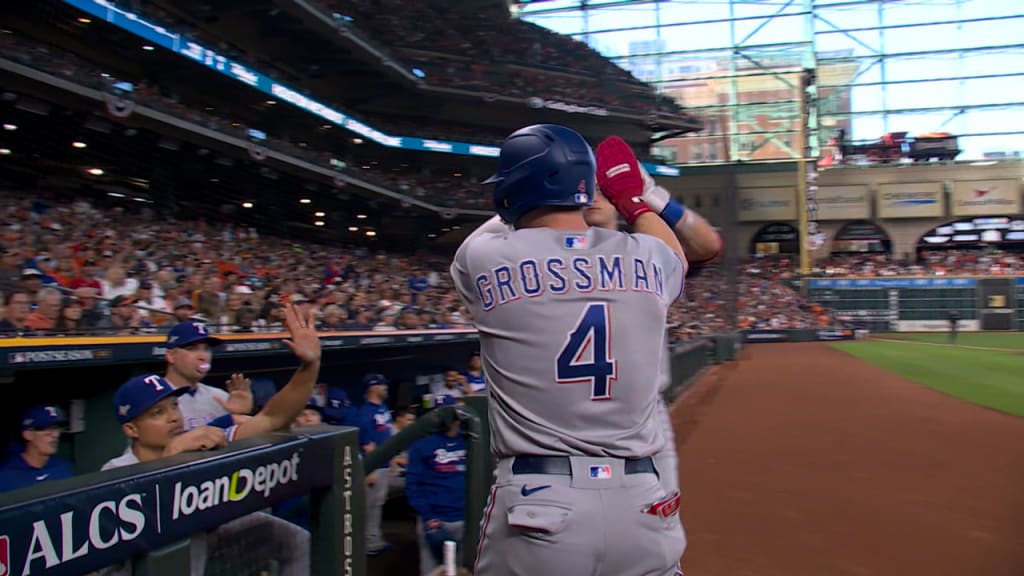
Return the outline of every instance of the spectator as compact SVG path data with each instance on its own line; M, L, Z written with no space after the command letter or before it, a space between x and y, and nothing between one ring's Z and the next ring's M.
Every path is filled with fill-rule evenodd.
M16 336L27 330L26 321L31 312L31 298L28 292L20 289L16 289L7 293L5 300L5 316L0 322L0 334L7 336Z

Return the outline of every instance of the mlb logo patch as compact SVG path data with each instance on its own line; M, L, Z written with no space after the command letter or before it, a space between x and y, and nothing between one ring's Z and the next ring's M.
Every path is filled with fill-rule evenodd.
M582 235L572 235L564 237L564 247L567 249L573 249L578 250L586 248L586 237Z
M9 576L11 573L11 565L9 559L9 538L6 536L0 536L0 576Z
M595 465L589 467L589 475L591 479L610 479L612 476L612 470L610 465Z
M581 192L574 195L574 202L577 204L586 204L590 201L588 193Z

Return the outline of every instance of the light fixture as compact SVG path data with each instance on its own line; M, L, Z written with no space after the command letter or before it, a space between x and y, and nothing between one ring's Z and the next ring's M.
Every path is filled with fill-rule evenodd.
M9 155L13 152L8 148L0 148L0 155Z
M365 234L366 236L370 237L374 237L378 234L373 230L367 230Z
M79 17L78 19L77 17L77 22L84 24L88 24L92 22L90 18L84 17Z
M311 199L307 198L302 198L298 201L302 204L309 204L311 203Z
M433 233L429 233L428 236L428 238L436 238L437 234Z
M253 203L251 202L243 202L242 205L243 208L251 208L253 207Z
M264 102L268 105L274 105L278 102L275 100L267 100Z
M358 219L366 219L367 217L367 215L363 214L357 214L356 217Z
M3 129L7 131L14 131L18 129L17 125L6 123L3 124Z
M325 225L325 222L320 220L318 220L314 222L314 225L319 227Z
M359 228L355 226L351 226L347 228L350 232L354 232L358 231Z
M323 217L325 216L325 212L319 211L318 211L313 214L317 217Z
M105 173L103 169L99 168L89 168L88 170L87 168L87 173L96 176L100 176L104 174Z
M146 44L148 45L142 45L142 50L147 51L152 51L156 49L151 45Z
M73 148L79 149L83 149L87 147L87 144L83 142L79 141L75 141L71 144Z
M364 141L360 138L356 137L351 140L353 144L362 144L363 142Z

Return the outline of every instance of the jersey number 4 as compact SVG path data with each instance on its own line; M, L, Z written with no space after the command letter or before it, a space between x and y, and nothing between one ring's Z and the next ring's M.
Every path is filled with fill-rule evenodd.
M586 383L592 385L591 400L611 400L611 382L617 379L617 361L611 356L610 312L607 303L595 303L587 306L573 330L568 334L566 342L556 361L556 382L560 384L579 384Z

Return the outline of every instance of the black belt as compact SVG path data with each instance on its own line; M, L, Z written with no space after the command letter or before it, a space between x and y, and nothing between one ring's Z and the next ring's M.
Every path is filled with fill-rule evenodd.
M512 473L517 475L528 474L572 475L572 469L570 457L564 456L515 456L512 465ZM657 474L653 460L649 457L635 459L624 459L624 473L628 475L648 473Z

